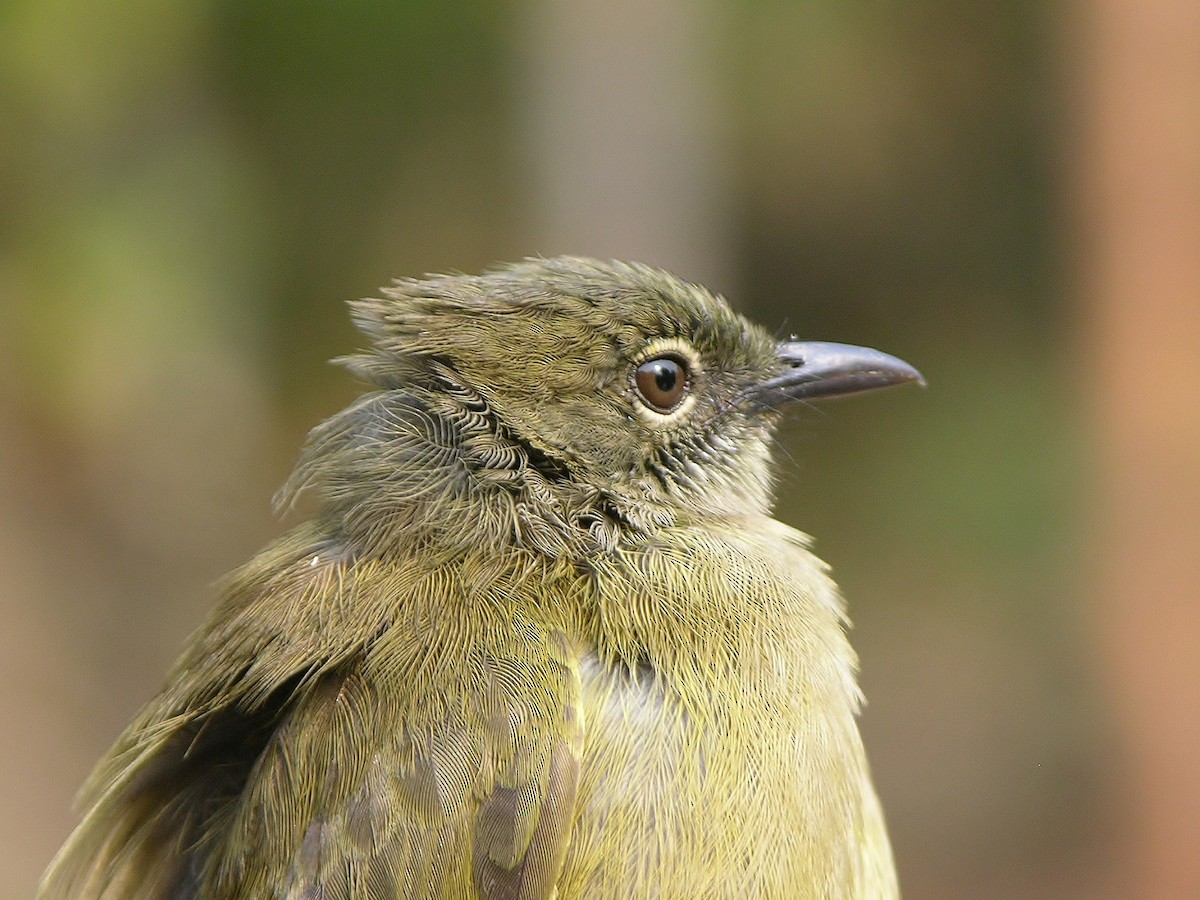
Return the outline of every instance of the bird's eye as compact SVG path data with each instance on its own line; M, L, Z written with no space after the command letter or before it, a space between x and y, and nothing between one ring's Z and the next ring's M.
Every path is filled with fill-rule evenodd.
M685 396L688 384L688 372L686 364L676 356L662 356L648 360L637 367L634 374L636 388L642 399L650 408L660 413L670 412L678 406Z

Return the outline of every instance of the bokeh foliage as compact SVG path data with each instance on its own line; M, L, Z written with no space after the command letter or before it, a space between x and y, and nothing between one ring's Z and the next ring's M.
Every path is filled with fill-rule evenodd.
M544 8L536 3L349 2L8 0L0 8L0 523L6 680L1 878L23 897L71 822L67 800L89 765L157 680L210 598L207 585L275 531L268 504L307 428L348 400L356 388L323 361L358 346L341 300L371 292L393 275L478 268L494 261L560 250L539 231L535 139L526 86ZM868 398L805 414L785 429L780 516L815 534L850 598L871 706L864 721L911 897L1045 897L1085 876L1104 838L1087 814L1105 799L1103 708L1086 668L1075 600L1082 447L1061 264L1058 182L1061 89L1053 66L1053 10L1040 3L743 0L690 7L716 120L706 125L718 144L730 299L781 333L870 344L904 356L925 370L930 389Z

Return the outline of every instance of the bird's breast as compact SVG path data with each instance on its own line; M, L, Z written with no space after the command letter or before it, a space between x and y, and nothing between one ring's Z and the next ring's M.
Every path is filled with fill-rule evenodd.
M585 733L576 821L560 886L560 897L690 897L797 896L797 885L831 883L853 866L855 819L862 802L855 768L860 755L827 723L804 716L802 704L784 711L735 681L712 685L715 692L740 690L739 695L698 707L688 703L661 672L607 665L594 655L586 655L581 663Z

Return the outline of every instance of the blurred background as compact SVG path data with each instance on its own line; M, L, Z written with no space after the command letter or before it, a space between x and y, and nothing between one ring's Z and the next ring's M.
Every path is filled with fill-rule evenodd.
M212 600L211 584L280 530L269 505L309 427L350 401L359 388L324 360L361 346L342 304L397 277L559 252L642 259L709 285L780 334L875 345L919 365L930 384L808 411L786 427L779 516L814 535L850 600L868 705L863 722L908 898L1200 897L1200 34L1200 5L1191 0L1065 0L1058 2L787 0L586 0L503 2L275 0L3 0L0 21L0 897L24 897L75 821L70 800L93 763L147 698Z

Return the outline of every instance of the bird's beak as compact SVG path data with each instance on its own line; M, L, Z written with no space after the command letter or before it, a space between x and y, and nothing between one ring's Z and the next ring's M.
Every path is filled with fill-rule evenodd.
M914 367L895 357L870 348L829 342L785 342L778 346L778 359L785 368L783 372L753 387L748 393L755 400L773 409L789 401L818 399L853 394L913 381L924 386L924 379Z

